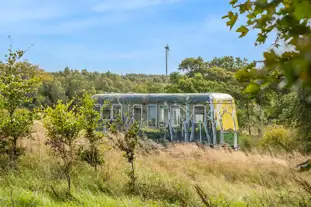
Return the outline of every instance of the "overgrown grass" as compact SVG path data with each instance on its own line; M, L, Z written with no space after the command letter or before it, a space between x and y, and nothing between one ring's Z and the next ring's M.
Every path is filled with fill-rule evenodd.
M0 206L206 206L195 186L199 186L204 194L204 199L208 200L208 205L215 206L310 206L310 195L293 178L301 179L309 181L311 176L308 172L300 173L293 171L290 166L304 159L303 157L297 157L293 160L287 160L283 157L273 158L267 155L254 154L220 149L212 149L194 144L171 144L166 148L158 148L150 142L141 143L136 160L137 184L134 190L130 190L128 186L128 178L127 174L130 168L121 152L115 149L104 152L105 163L96 170L84 162L75 162L72 173L73 188L70 196L66 191L66 181L61 172L59 165L60 160L53 157L46 151L41 149L41 154L30 153L20 158L17 166L1 161L2 165L0 172Z

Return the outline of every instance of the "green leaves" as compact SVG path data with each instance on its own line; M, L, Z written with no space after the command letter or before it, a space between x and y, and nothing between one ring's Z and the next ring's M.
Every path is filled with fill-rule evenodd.
M12 118L6 111L3 115L2 113L2 118L0 124L1 131L1 135L12 139L16 139L22 136L27 136L31 133L32 119L32 115L28 110L24 109L19 109L15 111L15 112L12 116Z
M300 20L304 18L311 18L311 2L308 0L302 0L300 1L294 1L294 15L297 20Z
M278 57L274 51L275 50L271 50L268 52L264 52L264 58L265 58L264 62L267 67L274 67L278 62Z
M266 35L259 33L257 37L256 42L257 42L260 44L266 43L265 42L267 38L267 35Z
M229 20L226 25L230 27L230 31L232 28L235 24L237 20L238 16L238 14L236 13L232 13L234 12L230 11L229 10L228 15L223 16L222 19L228 18Z
M234 5L239 1L237 0L230 0L230 4L233 5Z
M48 107L45 111L47 115L44 121L44 124L48 131L48 135L51 141L54 142L59 142L67 145L71 145L72 141L77 138L78 134L80 131L82 127L81 119L80 118L80 114L76 113L75 111L75 107L71 107L72 102L70 102L66 104L62 103L62 101L58 101L57 106L56 104L55 108Z
M240 32L242 34L238 37L240 38L245 36L245 34L246 36L249 31L247 27L243 25L239 27L236 31L236 32Z
M288 86L307 87L311 87L311 75L310 68L311 62L310 57L311 49L311 29L309 23L311 16L311 4L310 0L269 0L259 0L255 1L245 0L236 5L236 1L229 2L236 11L230 11L222 18L229 18L227 24L231 29L236 22L236 20L238 15L246 13L247 20L235 31L240 33L240 38L248 34L249 29L255 29L257 32L257 38L254 45L264 44L272 31L277 31L277 36L274 42L273 46L278 47L286 41L287 47L283 53L286 55L276 55L274 51L270 50L264 53L264 61L267 71L272 71L279 70L278 73L283 75L287 80ZM295 53L286 51L287 48L295 49ZM268 75L274 76L270 72L266 74Z
M251 94L255 94L259 92L260 90L260 86L258 84L254 83L250 83L247 87L246 86L245 93Z
M246 12L247 11L251 10L252 6L252 2L249 0L247 0L244 4L240 4L239 6L239 10L240 14L242 14Z
M17 62L24 55L24 51L18 50L14 53L10 48L6 56L7 60L5 64L0 63L0 110L2 113L0 119L0 143L4 143L2 139L6 140L5 152L10 154L14 160L20 155L17 149L17 140L23 137L27 137L31 133L32 115L28 110L21 108L32 101L32 98L36 92L41 79L37 76L38 68L26 62Z

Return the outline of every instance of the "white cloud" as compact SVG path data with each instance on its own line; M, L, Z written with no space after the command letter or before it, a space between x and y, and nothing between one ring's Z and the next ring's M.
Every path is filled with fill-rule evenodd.
M36 21L29 23L19 24L18 26L15 24L11 24L3 25L1 31L0 29L0 34L6 35L10 34L14 36L15 35L68 35L75 34L81 32L87 32L89 28L98 27L102 27L116 23L130 20L131 16L124 14L115 15L111 14L97 17L77 18L73 19L57 21L46 23L43 21Z
M157 6L176 2L181 0L96 0L83 1L69 0L47 0L43 1L33 0L11 0L0 3L0 25L1 27L0 34L9 35L49 35L72 34L78 32L85 31L92 27L101 27L114 24L115 23L129 21L139 16L138 12L134 13L127 12L130 11ZM99 13L95 11L104 11Z
M115 11L131 11L145 8L157 6L164 4L169 4L174 3L180 1L178 0L105 0L94 7L93 6L93 10L98 12Z
M10 1L1 2L0 13L0 24L8 24L21 22L32 21L38 21L51 19L60 17L65 15L65 9L56 1L53 3L48 1L22 0L8 0Z

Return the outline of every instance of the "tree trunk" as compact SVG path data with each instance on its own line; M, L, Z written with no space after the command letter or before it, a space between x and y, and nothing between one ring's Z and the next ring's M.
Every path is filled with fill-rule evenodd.
M131 178L130 184L130 188L134 189L136 181L135 172L134 164L134 160L132 160L131 165L131 171L130 180Z
M17 147L17 138L13 138L13 143L11 144L13 144L12 148L13 148L12 150L13 154L13 158L12 156L13 160L16 160L18 156Z
M258 136L261 137L262 137L262 132L261 128L259 128L257 129L258 133Z
M134 161L131 162L132 174L134 178L135 176L135 170L134 165Z
M71 178L69 173L68 171L67 178L68 192L70 195L71 191Z
M248 128L249 134L251 137L251 130L250 119L249 106L249 102L247 102L247 110L248 124Z
M67 162L69 163L66 163L65 169L64 173L65 173L67 180L68 192L70 195L71 191L71 180L70 171L71 165L71 161Z

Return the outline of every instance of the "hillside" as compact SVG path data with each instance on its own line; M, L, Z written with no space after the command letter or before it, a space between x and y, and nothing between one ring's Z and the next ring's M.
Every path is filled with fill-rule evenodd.
M54 158L44 144L45 136L45 131L41 123L37 121L34 126L35 131L32 135L33 139L24 140L21 145L26 147L26 156L21 156L19 171L2 171L0 190L0 206L7 206L150 206L204 206L195 188L197 183L214 206L265 206L273 204L275 206L301 206L298 202L309 202L302 185L298 185L293 178L310 180L310 174L296 172L292 168L295 164L305 160L307 158L297 154L294 158L285 154L274 157L256 152L246 153L239 151L233 151L229 149L211 149L207 147L194 144L170 144L165 147L148 140L140 141L135 168L138 176L137 185L134 192L129 192L127 186L127 171L130 167L118 149L114 148L113 141L106 138L105 144L101 146L105 163L96 171L85 163L76 162L72 172L73 190L71 196L65 196L66 183L58 173L58 159Z

